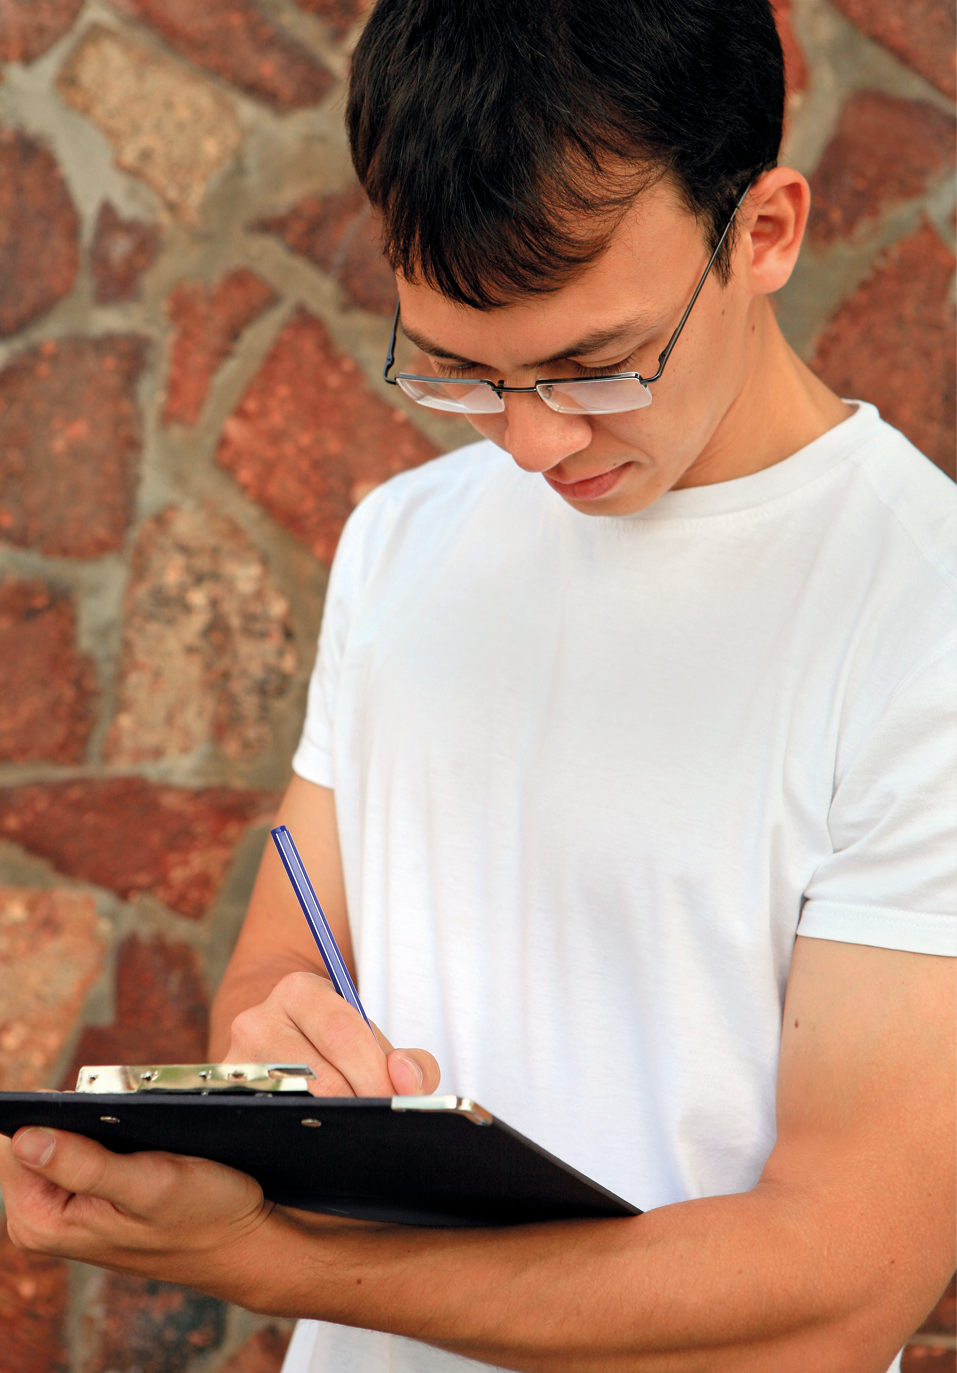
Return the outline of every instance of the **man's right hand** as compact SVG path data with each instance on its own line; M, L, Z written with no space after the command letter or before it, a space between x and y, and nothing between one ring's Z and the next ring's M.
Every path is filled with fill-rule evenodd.
M267 842L245 921L211 1010L210 1062L309 1063L317 1077L310 1090L317 1096L382 1096L428 1094L439 1088L440 1070L432 1054L416 1049L394 1049L377 1029L374 1037L360 1015L336 993L324 970L311 933L273 844ZM274 823L287 825L294 836L350 974L356 978L332 791L294 776L281 803Z
M429 1094L439 1087L440 1065L429 1052L419 1049L394 1049L376 1027L374 1038L363 1018L337 994L327 977L308 971L295 971L283 977L263 1002L242 1011L232 1020L230 1045L222 1061L229 1063L249 1062L308 1063L317 1077L309 1088L313 1096L383 1096Z

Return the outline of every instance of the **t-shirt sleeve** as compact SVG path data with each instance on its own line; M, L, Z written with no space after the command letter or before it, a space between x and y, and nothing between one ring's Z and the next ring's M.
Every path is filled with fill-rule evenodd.
M332 742L338 686L344 651L356 598L362 588L365 540L365 509L359 508L347 521L333 561L326 593L316 661L309 684L306 715L300 740L292 760L292 771L306 780L328 788L333 788L333 765Z
M957 668L953 643L933 655L896 693L836 784L829 816L833 853L820 864L808 885L798 935L939 955L957 955Z

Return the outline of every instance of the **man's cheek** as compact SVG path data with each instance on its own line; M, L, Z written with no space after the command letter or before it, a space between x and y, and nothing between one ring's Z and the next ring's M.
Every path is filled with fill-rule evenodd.
M483 437L489 439L508 452L505 437L507 425L505 412L492 414L465 414L464 417L473 428Z

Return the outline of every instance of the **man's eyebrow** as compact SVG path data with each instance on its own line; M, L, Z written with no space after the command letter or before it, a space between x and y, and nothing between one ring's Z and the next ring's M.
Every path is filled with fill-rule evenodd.
M608 328L591 330L560 351L546 358L524 364L527 370L541 369L559 361L589 355L603 350L612 344L631 340L653 326L649 315L639 315ZM429 355L459 365L480 368L488 366L454 352L411 327L400 320L400 328L411 343Z

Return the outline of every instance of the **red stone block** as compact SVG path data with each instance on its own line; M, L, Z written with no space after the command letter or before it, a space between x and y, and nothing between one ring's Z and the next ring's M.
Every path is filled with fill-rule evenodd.
M384 404L363 379L355 362L335 348L323 323L301 308L288 323L233 416L225 423L216 461L232 473L243 488L322 561L330 562L345 519L364 494L390 476L436 456L436 449L397 411Z
M951 1280L932 1312L920 1327L920 1332L929 1332L952 1336L957 1335L957 1274Z
M787 89L790 97L798 96L806 90L808 83L808 70L805 56L792 27L790 18L792 7L792 0L771 0L785 61Z
M251 1336L231 1358L219 1369L217 1373L279 1373L291 1338L289 1333L280 1332L275 1326L269 1326Z
M884 418L902 430L914 444L952 477L955 470L955 368L954 314L948 291L956 258L926 221L914 234L893 246L858 290L834 315L819 339L811 366L838 395L874 401Z
M114 0L114 5L144 21L186 58L281 112L319 103L334 83L334 77L310 52L285 32L251 0L206 0L200 5L194 0Z
M84 0L5 0L0 9L0 60L7 62L30 63L45 52L70 30L82 7Z
M140 278L156 259L161 243L161 233L158 226L135 220L123 220L110 202L104 202L98 214L90 258L95 301L101 304L135 300L140 298Z
M94 661L76 650L76 616L72 599L42 582L8 580L0 584L0 701L0 760L74 763L82 761L95 721L98 687Z
M228 356L243 330L279 299L267 283L247 269L241 268L225 276L214 286L208 287L199 282L184 282L176 288L169 299L168 315L176 330L172 346L163 422L191 425L198 419L209 389L211 378Z
M71 291L79 264L79 220L64 179L50 151L19 131L7 130L0 133L0 338L13 335Z
M341 38L359 15L369 8L371 0L295 0L296 4L302 9L319 17L324 21L334 36Z
M68 1294L68 1267L62 1260L26 1254L15 1248L7 1235L5 1225L0 1221L0 1338L2 1342L0 1365L6 1373L68 1373L70 1362L65 1346L65 1329Z
M834 0L836 7L864 33L882 44L953 100L957 94L957 62L954 45L955 19L957 15L954 0Z
M133 934L121 943L117 951L115 987L115 1019L111 1026L89 1026L84 1029L62 1083L64 1089L75 1087L80 1066L103 1064L194 1063L206 1061L209 1003L196 952L183 942L171 943L156 935L148 941Z
M18 355L0 373L0 539L50 555L89 558L122 548L133 513L138 458L143 440L135 387L145 361L147 339L132 335L48 340Z
M106 938L93 897L63 888L48 890L0 886L0 1091L24 1091L49 1086L52 1072L75 1029L87 991L103 970Z
M876 217L887 207L925 193L934 182L951 169L955 152L955 120L929 103L906 100L875 91L861 91L853 94L844 108L836 132L811 179L812 207L808 230L812 242L825 244L850 234L865 220Z
M901 1373L954 1373L957 1368L957 1352L951 1349L935 1346L910 1345L904 1351L901 1362Z
M111 889L126 900L146 892L187 918L199 919L215 898L231 862L234 849L250 825L269 820L275 799L265 793L217 788L199 791L154 785L136 776L17 786L0 789L0 836L51 862L61 873Z
M107 1273L100 1277L96 1305L105 1311L102 1319L91 1333L92 1350L83 1364L83 1373L183 1373L192 1359L219 1347L224 1339L227 1307L218 1300L181 1287L123 1274Z
M255 228L278 235L290 250L306 258L338 281L348 302L374 313L391 315L395 308L397 293L394 274L382 252L378 224L363 190L356 184L343 191L323 196L308 195L283 214L260 221Z

